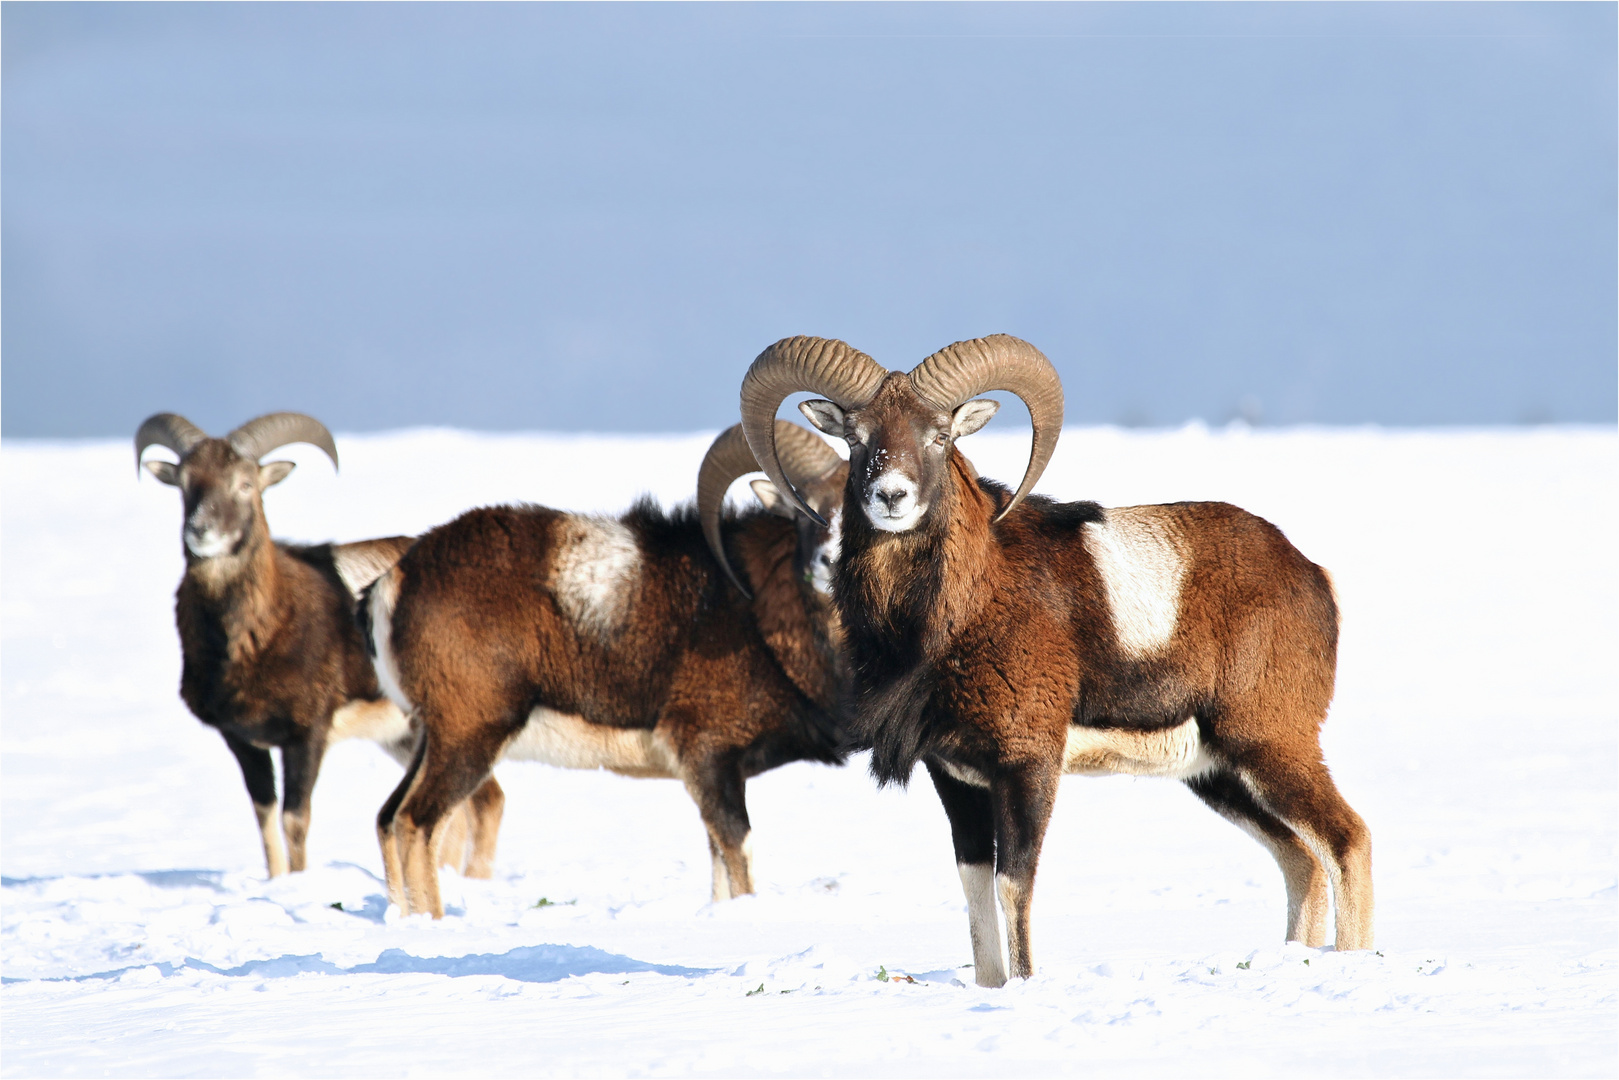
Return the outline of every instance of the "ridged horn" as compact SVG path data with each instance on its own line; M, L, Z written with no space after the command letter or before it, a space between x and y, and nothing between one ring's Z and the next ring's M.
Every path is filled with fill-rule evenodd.
M323 450L333 462L334 468L338 467L338 457L333 437L322 423L304 414L293 412L278 412L261 416L245 423L225 437L241 455L255 462L273 450L285 445L297 442L309 443Z
M869 403L889 373L871 357L838 340L801 336L780 340L758 355L746 374L741 386L741 417L748 444L763 471L790 502L820 525L827 522L808 506L783 473L775 445L775 413L788 394L801 391L815 392L849 410Z
M725 495L734 479L761 469L748 445L741 423L721 433L711 445L700 467L697 488L697 506L704 535L717 561L740 591L751 599L751 593L730 564L725 554L720 531L720 516ZM809 430L783 420L777 420L775 427L776 445L785 473L797 483L806 482L823 474L840 462L841 458L832 447Z
M135 435L135 450L138 475L144 450L153 445L161 445L173 451L183 459L195 445L207 438L207 434L177 413L158 413L147 418L140 426Z
M1061 431L1064 409L1060 378L1048 359L1034 345L1010 335L1001 334L954 343L930 356L910 372L909 377L918 393L945 411L952 411L979 394L996 389L1015 393L1029 409L1033 427L1031 454L1022 482L1005 509L995 519L1001 520L1026 497L1051 459Z

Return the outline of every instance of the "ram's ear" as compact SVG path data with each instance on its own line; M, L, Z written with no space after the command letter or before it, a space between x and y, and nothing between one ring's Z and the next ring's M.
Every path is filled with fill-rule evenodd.
M273 461L260 466L258 486L260 491L265 490L287 478L295 469L295 463L287 461Z
M179 468L178 464L158 459L143 462L145 468L159 481L170 486L179 486Z
M841 439L845 438L845 414L842 408L832 401L821 399L812 399L801 402L798 406L799 410L819 431L830 436Z
M749 483L755 495L766 510L775 515L793 521L799 513L781 494L774 484L767 479L756 479Z
M952 417L951 438L961 438L977 432L996 414L1000 406L998 402L991 399L977 399L968 402L956 409Z

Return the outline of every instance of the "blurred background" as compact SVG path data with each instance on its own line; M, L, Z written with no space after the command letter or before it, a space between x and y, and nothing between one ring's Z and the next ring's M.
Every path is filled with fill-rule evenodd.
M1616 9L1614 4L563 4L3 4L3 303L0 426L6 436L127 436L148 412L175 409L216 433L270 408L304 409L345 432L438 424L480 429L690 431L732 423L741 371L772 340L801 332L842 338L899 368L956 339L1005 330L1036 342L1063 372L1070 422L1156 426L1188 421L1416 425L1616 421Z

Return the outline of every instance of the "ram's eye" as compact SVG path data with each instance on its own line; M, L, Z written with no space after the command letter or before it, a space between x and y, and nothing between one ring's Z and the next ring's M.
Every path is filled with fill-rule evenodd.
M941 431L932 440L934 445L939 446L945 445L948 441L948 433Z

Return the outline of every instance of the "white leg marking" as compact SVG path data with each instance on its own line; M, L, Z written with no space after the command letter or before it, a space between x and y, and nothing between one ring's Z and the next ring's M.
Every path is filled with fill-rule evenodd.
M265 805L254 804L255 813L265 854L267 867L267 875L272 878L288 873L287 861L283 849L279 826L278 804L272 803Z
M1271 853L1283 875L1288 907L1285 940L1300 942L1311 947L1319 947L1324 943L1327 912L1324 892L1313 888L1317 867L1311 854L1278 842L1247 818L1219 811L1220 815L1256 840Z
M1335 910L1334 948L1343 951L1373 948L1372 915L1369 890L1364 887L1370 883L1369 864L1357 876L1363 889L1352 892L1343 867L1332 855L1329 846L1310 830L1289 821L1290 826L1311 851L1328 873Z
M753 892L751 829L744 837L737 850L741 865L738 869L743 879L739 881L733 877L729 866L723 857L720 845L711 839L711 851L714 861L715 884L714 899L718 902Z
M1069 725L1064 757L1064 772L1085 775L1123 774L1187 779L1205 772L1215 764L1203 749L1196 717L1190 717L1176 727L1147 732L1118 728L1098 728Z
M562 612L582 630L601 639L609 636L621 625L629 609L639 579L641 560L635 537L625 525L614 519L573 516L558 520L556 545L551 575L551 587Z
M720 846L711 839L710 843L712 866L712 901L721 902L732 898L729 875Z
M453 870L461 875L465 869L468 854L469 822L471 810L469 801L464 801L447 815L439 843L439 865Z
M1335 911L1335 949L1347 951L1373 948L1373 906L1369 855L1357 858L1355 890L1345 878L1344 867L1333 855L1330 846L1310 828L1280 814L1263 799L1258 788L1246 774L1238 772L1238 776L1258 802L1292 829L1327 872Z
M1023 977L1028 977L1032 972L1029 943L1026 939L1027 918L1020 918L1020 914L1027 906L1024 887L1011 877L996 875L996 885L1002 911L1006 921L1008 968L1011 973Z
M998 987L1006 983L1006 970L996 906L993 867L988 864L957 864L968 906L970 934L974 957L975 980L979 986Z
M1106 510L1103 523L1087 523L1084 527L1085 545L1103 581L1116 637L1121 651L1133 659L1146 659L1168 643L1176 628L1182 584L1190 561L1190 553L1173 519L1163 508L1148 506Z

